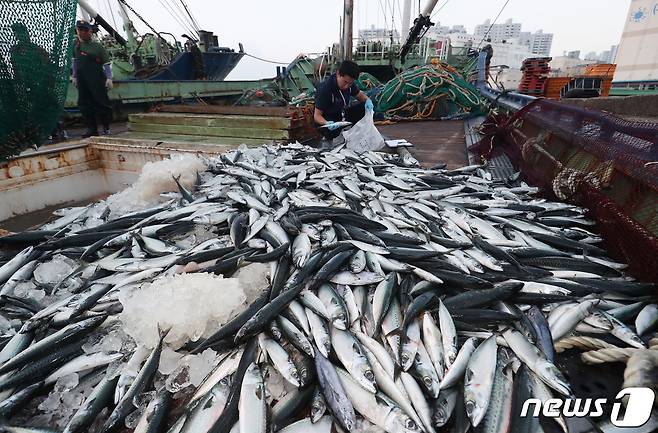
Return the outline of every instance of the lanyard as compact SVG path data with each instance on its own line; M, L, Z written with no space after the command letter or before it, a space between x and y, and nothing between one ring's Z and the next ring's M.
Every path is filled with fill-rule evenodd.
M342 120L345 121L345 112L347 105L347 103L343 94L341 90L339 88L339 94L340 94L342 99L343 99L344 104L342 109L341 112L342 116Z

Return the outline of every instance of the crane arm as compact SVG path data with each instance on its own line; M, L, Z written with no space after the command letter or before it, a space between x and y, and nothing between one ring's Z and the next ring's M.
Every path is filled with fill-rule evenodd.
M433 10L438 2L438 0L429 0L424 9L414 21L414 23L410 30L406 40L401 49L400 56L402 63L404 63L406 55L408 54L414 44L427 32L430 27L435 24L430 21L430 17Z

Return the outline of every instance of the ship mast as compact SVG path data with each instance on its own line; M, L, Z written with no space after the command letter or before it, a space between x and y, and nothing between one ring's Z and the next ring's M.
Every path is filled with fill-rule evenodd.
M123 3L119 1L117 3L119 7L119 14L123 22L123 28L127 36L129 44L132 46L137 46L136 37L137 32L136 30L131 19L130 19L127 11Z
M401 28L401 35L405 36L408 35L410 27L411 5L412 0L404 0L403 9Z
M354 0L344 0L344 9L342 26L343 30L341 45L342 50L341 55L343 60L352 60L353 47L352 45L353 39L353 18Z

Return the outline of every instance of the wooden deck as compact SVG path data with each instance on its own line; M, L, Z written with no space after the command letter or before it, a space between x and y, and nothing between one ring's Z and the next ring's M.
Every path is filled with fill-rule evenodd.
M404 139L415 145L408 150L424 167L430 167L445 162L449 168L456 168L468 165L464 125L464 121L452 120L450 121L430 121L404 122L388 125L378 125L377 128L386 139Z

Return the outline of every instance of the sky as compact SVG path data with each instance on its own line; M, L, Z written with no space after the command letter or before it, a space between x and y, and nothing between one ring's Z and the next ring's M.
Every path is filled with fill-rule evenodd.
M214 31L219 37L220 45L237 49L238 43L242 43L246 52L257 57L287 64L301 53L319 53L338 41L343 0L248 0L230 1L186 0L186 3L202 29ZM552 56L562 55L564 51L581 50L581 57L590 52L601 52L619 43L631 0L438 0L433 21L444 25L464 24L469 32L487 19L493 20L508 1L496 23L512 19L523 24L522 31L542 30L554 34ZM400 27L402 0L355 0L354 31L372 26L391 28L392 18L398 31ZM127 0L152 26L161 31L168 31L179 37L185 31L167 10L173 3L180 4L177 0ZM234 80L274 77L277 65L245 56L227 79ZM90 0L91 5L96 4L99 12L106 17L113 8L117 24L116 0ZM133 17L138 31L146 31L144 25ZM414 18L418 13L418 0L412 0ZM421 0L421 8L426 4L426 0Z

